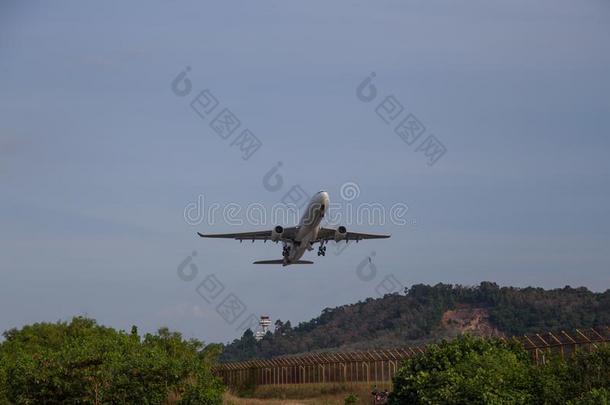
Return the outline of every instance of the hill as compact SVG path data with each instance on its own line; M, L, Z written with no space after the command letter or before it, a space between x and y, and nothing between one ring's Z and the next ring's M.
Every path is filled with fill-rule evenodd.
M225 346L220 361L237 361L316 351L366 349L416 345L457 335L466 332L482 336L509 336L542 331L581 328L610 324L610 290L600 293L595 293L583 287L577 288L566 287L559 289L500 287L492 282L483 282L478 286L470 287L458 285L438 284L433 286L418 284L405 289L404 294L392 294L377 299L369 298L354 304L324 309L320 316L294 327L289 322L276 321L274 333L269 332L259 343L255 340L252 331L246 331L242 337Z

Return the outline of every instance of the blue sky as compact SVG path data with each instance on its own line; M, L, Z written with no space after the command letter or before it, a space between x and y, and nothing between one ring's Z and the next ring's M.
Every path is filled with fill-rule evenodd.
M52 3L7 1L0 6L0 308L0 329L85 314L120 329L136 324L146 332L165 325L206 341L226 341L239 335L239 323L250 312L298 322L316 316L321 309L375 296L379 281L391 274L405 285L437 282L472 284L488 279L502 285L556 287L584 285L599 292L610 287L610 159L610 8L607 2L529 1L231 2ZM310 266L284 269L252 266L252 260L279 258L279 246L197 239L195 231L237 231L227 224L189 226L183 218L184 207L202 194L211 202L273 205L295 183L312 192L325 188L337 203L341 184L354 181L360 187L358 202L405 203L414 226L381 225L353 230L392 233L392 239L352 245L339 256L330 254ZM188 107L195 94L208 88L264 145L247 161ZM447 153L432 167L414 146L407 145L374 113L377 103L391 94L447 147ZM232 292L248 307L243 317L230 325L196 292L196 286L211 273L226 287L219 299ZM356 98L356 86L373 71L379 96L372 104ZM263 188L262 177L280 160L284 189L273 193ZM171 91L171 82L188 65L193 93L180 98ZM197 279L187 283L177 276L177 266L196 250ZM356 276L358 267L373 251L377 278L366 283Z

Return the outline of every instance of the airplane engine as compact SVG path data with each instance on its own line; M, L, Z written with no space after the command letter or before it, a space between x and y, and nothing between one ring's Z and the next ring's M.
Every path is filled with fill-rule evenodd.
M335 230L334 239L337 242L346 238L347 234L347 231L345 226L340 226Z
M271 240L275 242L279 241L282 237L284 231L283 227L278 225L273 228L271 235Z

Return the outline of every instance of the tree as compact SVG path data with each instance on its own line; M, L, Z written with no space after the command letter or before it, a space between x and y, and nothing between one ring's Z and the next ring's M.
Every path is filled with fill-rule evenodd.
M440 403L451 404L521 404L532 403L531 380L532 364L524 350L515 345L507 344L498 340L476 338L469 336L462 336L453 341L429 346L425 353L407 360L398 372L394 380L394 389L390 397L390 404L436 404Z
M394 388L390 398L390 404L531 404L610 404L610 345L599 345L595 350L579 351L572 357L565 359L550 355L544 365L535 365L527 352L519 345L498 340L462 336L454 341L428 346L425 352L406 361L394 377Z
M13 329L4 334L6 340L0 344L0 405L4 405L3 399L10 403L80 404L84 403L99 404L119 403L126 404L164 404L170 396L196 398L198 403L219 404L223 389L220 383L211 373L212 363L218 352L217 347L205 348L201 342L194 340L184 340L180 334L164 328L159 330L157 334L147 334L142 341L135 335L101 326L91 319L76 317L71 322L43 323L25 326L21 330Z
M0 351L0 405L6 405L10 404L7 397L8 393L8 387L6 369L6 361Z
M576 355L565 360L558 357L551 357L544 366L536 368L534 376L534 395L537 403L558 404L564 404L568 399L574 403L590 403L595 397L602 397L610 392L610 353L610 345L605 344L592 351L586 350L579 350Z

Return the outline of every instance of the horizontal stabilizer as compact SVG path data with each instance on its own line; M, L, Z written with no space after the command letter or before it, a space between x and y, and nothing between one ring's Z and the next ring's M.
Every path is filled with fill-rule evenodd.
M256 261L252 263L254 264L284 264L284 261L281 259L277 260L266 260ZM299 261L289 262L289 264L313 264L313 262L312 261L302 260L297 260Z

